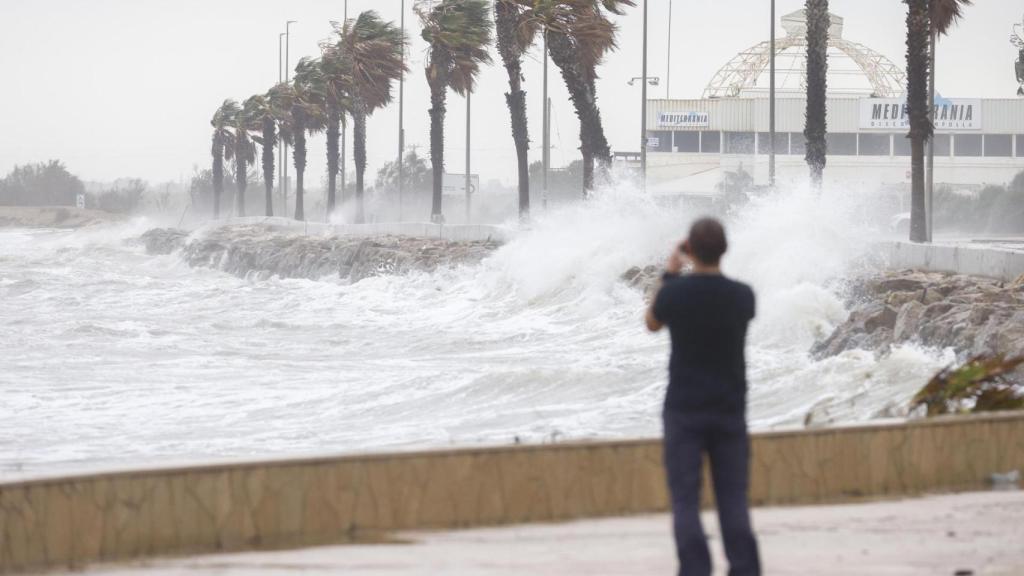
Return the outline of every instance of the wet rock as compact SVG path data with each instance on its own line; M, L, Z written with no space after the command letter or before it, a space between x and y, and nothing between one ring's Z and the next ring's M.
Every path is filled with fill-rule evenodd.
M453 242L439 239L390 236L371 237L329 236L308 236L284 232L260 225L243 225L217 228L204 236L191 239L183 231L153 230L142 236L149 252L165 254L180 248L184 260L194 267L211 267L242 277L261 279L272 277L316 279L336 277L353 282L374 276L408 273L414 271L432 271L439 268L479 262L499 246L495 241Z
M1024 290L1018 289L1024 278L1007 285L996 280L958 275L905 271L887 273L874 277L863 278L857 281L859 298L850 303L851 311L848 319L828 336L813 346L811 352L817 357L828 357L853 348L883 352L892 345L911 342L934 348L953 348L959 356L986 354L1024 354Z
M140 240L149 254L160 255L170 254L182 248L185 244L189 234L188 232L182 230L165 228L167 229L155 229L148 231L141 236Z

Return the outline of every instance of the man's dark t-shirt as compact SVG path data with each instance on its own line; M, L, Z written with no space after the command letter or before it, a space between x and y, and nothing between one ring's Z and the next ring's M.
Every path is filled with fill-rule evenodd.
M669 370L670 380L664 409L685 413L704 412L732 414L745 412L747 388L745 358L745 341L749 322L755 317L755 297L750 287L719 275L689 275L667 279L654 304L654 316L670 329L672 348Z

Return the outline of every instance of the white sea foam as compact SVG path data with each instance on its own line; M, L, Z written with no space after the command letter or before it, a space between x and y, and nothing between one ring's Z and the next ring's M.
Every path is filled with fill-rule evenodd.
M630 266L661 263L696 214L664 208L623 185L586 203L537 214L533 223L480 265L398 277L375 277L351 285L329 280L244 280L213 270L187 268L176 255L153 257L124 242L152 225L144 220L74 231L0 230L0 394L0 477L67 469L133 465L178 460L331 452L573 438L657 435L667 356L667 335L649 335L642 326L643 295L619 280ZM824 198L799 190L757 200L728 218L732 246L725 271L752 284L758 292L759 313L750 336L751 422L756 429L799 423L814 406L838 421L858 421L889 413L949 358L940 353L905 347L882 359L858 350L819 362L808 357L808 347L846 317L836 281L850 274L873 234L853 194Z

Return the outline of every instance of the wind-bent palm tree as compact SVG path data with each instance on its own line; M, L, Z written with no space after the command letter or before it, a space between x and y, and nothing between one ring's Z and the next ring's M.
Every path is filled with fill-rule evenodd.
M321 90L323 94L326 116L326 144L328 175L327 211L329 220L335 211L337 202L337 178L340 168L340 154L341 126L346 124L347 115L351 113L351 80L340 51L335 45L328 43L321 44L320 79L323 83ZM342 190L343 202L345 190Z
M930 115L935 102L929 102L928 87L929 76L930 36L933 28L938 35L947 34L953 25L962 17L964 8L972 4L972 0L903 0L908 4L907 25L907 103L910 128L908 137L911 141L911 217L910 240L914 242L926 242L928 237L925 209L925 145L932 136L934 130Z
M212 173L214 193L213 204L213 217L219 219L220 201L224 188L224 161L226 157L229 161L234 155L234 134L231 129L235 117L239 111L239 107L236 101L229 99L224 101L215 113L211 121L213 129L212 142Z
M431 118L430 145L433 174L433 195L431 221L442 222L442 191L444 168L444 122L446 110L446 93L449 86L460 96L472 91L481 66L492 61L486 49L492 38L492 23L489 17L489 9L487 0L442 0L432 8L426 0L420 0L415 8L423 27L422 36L430 46L425 70L431 93L431 108L429 112Z
M347 76L346 84L353 120L353 153L356 171L356 222L361 224L365 220L364 197L364 181L366 166L366 119L376 110L389 104L392 99L392 84L407 70L403 57L406 40L401 30L391 22L384 22L375 11L362 12L355 20L350 20L336 29L339 39L333 49L340 59L341 69Z
M291 135L293 142L293 159L296 173L295 220L304 220L304 173L307 161L306 133L316 133L323 130L326 122L325 105L325 97L323 91L324 82L319 60L307 57L300 60L296 67L292 87L290 115L291 119Z
M274 152L277 142L277 120L271 106L270 99L263 95L254 95L245 101L243 105L244 114L250 120L250 130L259 133L253 138L261 147L262 151L261 160L265 189L265 212L268 217L273 216L273 188L275 163Z
M828 9L828 0L806 0L805 8L807 43L807 88L805 129L806 149L805 158L810 170L810 176L813 189L821 191L823 173L827 159L827 144L826 140L827 128L827 86L829 29L831 20Z
M518 0L520 4L529 7L526 18L538 19L546 34L549 52L554 63L559 68L580 122L581 153L583 158L584 198L594 189L595 160L605 172L611 165L611 150L604 132L596 94L597 67L606 54L617 47L616 40L617 26L609 19L609 14L622 15L625 8L635 6L634 0Z
M233 117L231 126L234 130L234 149L236 196L236 216L245 216L245 197L247 185L247 169L254 161L254 145L248 134L251 120L248 115L248 111L243 107Z
M528 219L530 210L529 165L528 155L529 141L527 119L526 93L522 88L523 75L522 70L522 57L533 44L539 29L538 20L527 17L527 10L516 0L496 0L495 5L495 19L496 37L498 50L509 77L509 91L505 95L511 117L512 135L517 154L518 170L519 213L521 219Z

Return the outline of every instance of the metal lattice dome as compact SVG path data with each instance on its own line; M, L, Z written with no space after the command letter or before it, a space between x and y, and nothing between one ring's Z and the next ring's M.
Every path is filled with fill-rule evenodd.
M906 79L904 72L889 59L865 46L843 38L843 18L830 14L828 65L828 93L833 95L897 97L905 91ZM769 86L771 42L764 41L738 54L716 73L704 91L704 98L745 97L767 95ZM806 18L804 10L800 10L782 17L781 22L786 35L776 40L776 93L782 97L806 94Z

